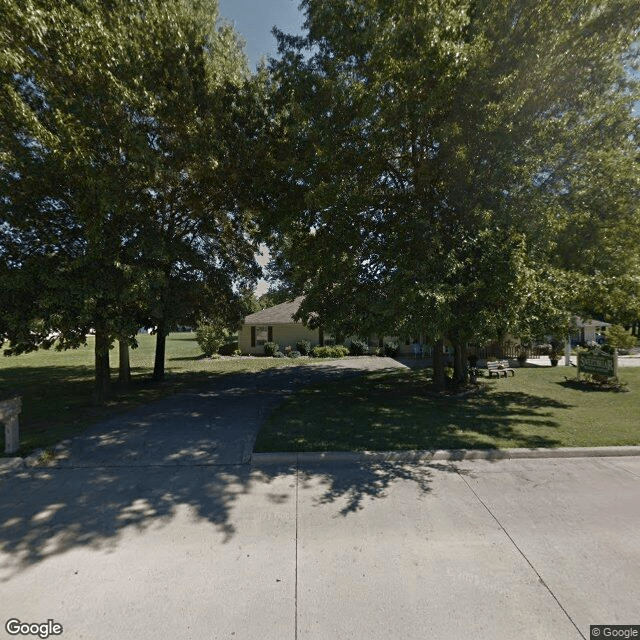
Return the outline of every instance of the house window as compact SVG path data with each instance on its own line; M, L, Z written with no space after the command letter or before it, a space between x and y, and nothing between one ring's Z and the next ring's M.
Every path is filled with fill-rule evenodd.
M269 333L267 326L256 326L256 346L263 346L268 341Z

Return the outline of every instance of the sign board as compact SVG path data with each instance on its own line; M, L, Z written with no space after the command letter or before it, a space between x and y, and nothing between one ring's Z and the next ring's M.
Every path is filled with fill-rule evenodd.
M578 354L578 376L582 373L587 373L604 376L611 378L617 377L617 352L614 354L610 354L599 351L591 351Z

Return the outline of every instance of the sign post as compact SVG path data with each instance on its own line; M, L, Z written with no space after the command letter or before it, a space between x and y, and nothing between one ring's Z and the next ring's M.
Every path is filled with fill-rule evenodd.
M565 358L565 366L570 366L571 364L571 347L570 338L567 336L565 340L564 352Z

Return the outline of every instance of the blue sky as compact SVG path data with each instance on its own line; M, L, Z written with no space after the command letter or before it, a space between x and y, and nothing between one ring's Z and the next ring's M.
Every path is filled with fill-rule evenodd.
M271 33L271 29L275 26L287 33L301 33L304 15L298 10L299 0L219 0L219 13L221 18L225 18L235 25L235 29L246 41L246 52L251 70L255 70L257 64L263 55L275 55L277 51L275 39Z

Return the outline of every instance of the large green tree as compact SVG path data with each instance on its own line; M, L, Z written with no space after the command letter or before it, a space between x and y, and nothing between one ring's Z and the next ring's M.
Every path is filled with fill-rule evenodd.
M639 179L633 165L638 125L631 112L639 90L629 71L637 66L637 50L632 46L640 25L640 7L634 2L447 0L431 3L402 0L304 0L307 34L300 39L279 34L280 57L271 63L276 85L274 93L274 148L271 169L278 194L271 218L273 270L294 292L307 294L300 315L309 321L335 327L341 332L424 332L440 344L445 337L457 346L456 375L464 378L464 343L527 328L535 308L538 331L558 323L558 315L585 299L552 285L571 282L582 285L596 275L595 263L564 259L562 249L570 241L597 254L606 236L602 229L637 222L637 208L631 207ZM599 228L587 238L574 226L580 213ZM627 256L633 243L618 232L617 252ZM436 357L436 380L442 384L442 362Z
M203 308L216 307L221 316L238 315L235 285L251 283L256 275L248 200L238 195L250 139L259 120L258 80L251 78L235 35L228 26L216 27L217 7L215 0L65 1L59 2L0 0L0 15L2 107L0 114L0 249L11 305L4 308L0 333L15 353L53 343L62 349L82 344L89 329L95 330L96 395L104 399L109 387L109 350L114 337L130 343L138 325L154 323L162 340L172 322L192 317ZM162 341L155 374L162 376L164 361Z

